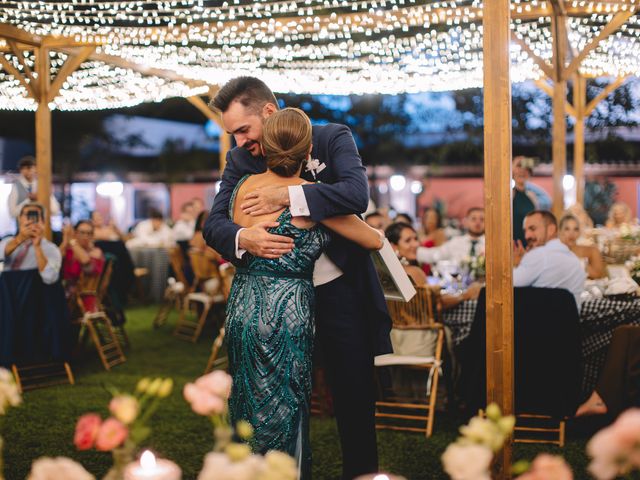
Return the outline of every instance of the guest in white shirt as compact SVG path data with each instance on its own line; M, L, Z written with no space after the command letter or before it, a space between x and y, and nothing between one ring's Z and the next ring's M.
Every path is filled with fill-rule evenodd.
M451 239L440 246L431 248L419 247L417 253L418 262L422 264L434 264L440 261L448 260L460 263L464 259L484 254L485 249L484 222L484 209L480 207L473 207L468 210L464 220L464 224L467 230L466 234Z
M133 230L133 238L127 241L127 247L132 248L138 247L167 248L174 246L175 242L172 229L165 223L162 214L158 211L153 210L150 214L150 218L139 223Z
M36 201L37 197L36 163L34 157L28 156L22 158L18 163L18 167L20 175L13 184L11 191L8 198L8 206L9 212L12 217L17 219L22 208L28 203ZM51 215L56 215L60 213L60 206L52 193L50 200Z
M4 271L28 270L37 269L42 279L45 284L53 284L58 280L61 266L61 255L57 246L43 237L45 224L44 225L45 209L41 204L31 202L22 206L18 216L18 232L15 237L8 237L0 242L0 261L4 261Z
M190 241L195 232L196 220L197 215L194 211L194 206L192 202L186 202L181 207L180 217L175 223L173 227L173 233L175 241Z
M513 281L514 287L522 287L561 288L569 290L574 296L579 310L581 303L580 296L584 288L586 275L581 262L575 254L563 243L557 237L558 233L557 220L551 212L543 210L534 210L526 215L524 221L525 238L527 243L527 251L523 248L521 243L517 244L514 254L514 262L516 266L513 273Z

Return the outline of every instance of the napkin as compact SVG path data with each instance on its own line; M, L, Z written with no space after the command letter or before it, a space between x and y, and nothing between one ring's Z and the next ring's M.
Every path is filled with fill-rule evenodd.
M606 295L634 294L635 294L638 289L638 285L632 279L628 277L617 277L609 281L605 294Z

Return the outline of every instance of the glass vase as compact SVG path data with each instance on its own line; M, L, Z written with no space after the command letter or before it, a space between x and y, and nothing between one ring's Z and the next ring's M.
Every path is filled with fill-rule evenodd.
M134 452L135 446L126 444L113 450L112 449L113 465L102 480L124 480L124 473L126 466L134 460Z

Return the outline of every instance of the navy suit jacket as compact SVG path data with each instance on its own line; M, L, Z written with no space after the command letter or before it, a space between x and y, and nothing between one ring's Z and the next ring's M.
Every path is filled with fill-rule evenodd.
M318 222L333 216L364 213L368 205L369 191L366 172L349 128L343 125L328 124L313 127L313 148L311 156L327 166L321 171L316 173L316 178L303 168L302 177L311 182L321 182L302 186L312 220ZM391 324L383 293L368 251L332 232L332 239L325 252L359 290L370 297L367 302L371 310L370 314L375 320L375 348L378 353L386 353L392 350L388 335ZM203 235L209 245L230 261L238 263L235 253L235 240L239 227L229 217L229 204L233 190L240 179L247 174L263 173L266 169L265 159L253 157L246 149L237 147L229 151L219 191L215 198L212 209L203 229Z

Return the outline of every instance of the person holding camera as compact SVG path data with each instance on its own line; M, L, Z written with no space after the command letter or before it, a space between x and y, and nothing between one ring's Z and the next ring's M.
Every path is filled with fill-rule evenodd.
M26 203L20 209L18 219L18 233L13 237L7 237L0 242L0 261L4 261L4 271L11 271L37 269L42 279L45 284L52 284L58 281L61 264L61 254L56 245L44 238L45 224L44 225L45 207L38 203Z
M37 197L37 174L35 157L27 156L19 160L18 165L19 175L13 184L8 200L8 204L9 212L12 217L17 219L21 208L28 203L35 202ZM50 199L50 210L52 215L56 215L60 213L60 206L52 192Z

